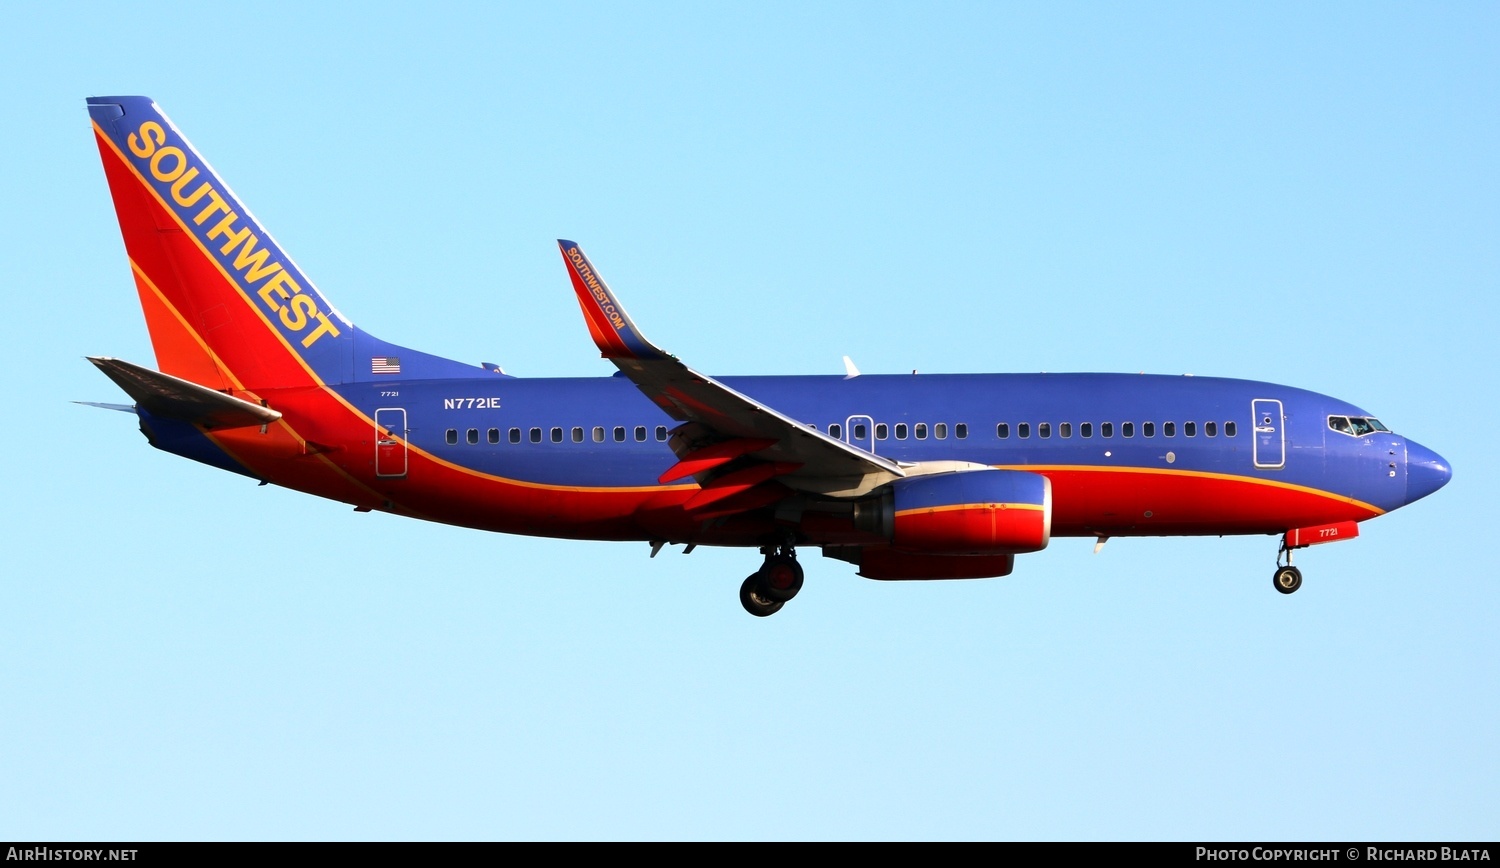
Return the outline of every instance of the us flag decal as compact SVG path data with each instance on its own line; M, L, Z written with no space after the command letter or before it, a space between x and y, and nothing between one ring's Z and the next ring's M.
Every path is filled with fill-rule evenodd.
M401 371L399 357L372 357L371 362L371 372L375 374L399 374Z

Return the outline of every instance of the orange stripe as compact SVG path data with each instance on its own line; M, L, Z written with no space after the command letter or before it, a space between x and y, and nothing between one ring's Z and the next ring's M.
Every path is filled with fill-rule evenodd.
M134 274L151 292L173 317L179 325L208 357L221 374L230 382L234 389L244 391L244 384L239 381L226 363L211 349L200 335L138 264L134 259L129 259L130 265Z
M1007 510L1033 510L1040 511L1044 509L1044 505L1027 503L971 503L967 504L961 504L916 508L900 510L895 513L896 517L911 515L926 514L954 511L979 509L984 510L996 509Z
M232 372L207 345L203 339L179 311L132 259L132 269L183 328L224 372L230 379L236 390L253 402L259 403L261 399L255 392L248 390L234 377ZM235 460L252 471L256 471L258 462L247 459L237 450L228 445L225 440L240 439L236 436L226 436L225 432L212 432L199 426L195 426L218 447L222 449ZM389 497L369 487L320 453L313 453L314 457L347 481L382 502L394 502ZM284 417L271 424L281 427L306 454L307 450L307 441ZM419 513L402 507L414 515Z

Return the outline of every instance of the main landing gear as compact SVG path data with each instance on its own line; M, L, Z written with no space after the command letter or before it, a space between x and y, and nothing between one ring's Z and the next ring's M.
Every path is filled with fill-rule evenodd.
M1292 594L1302 587L1302 575L1300 570L1292 565L1292 550L1284 535L1277 556L1277 568L1273 576L1273 583L1276 590L1283 594ZM1285 563L1282 563L1284 557Z
M803 584L804 573L797 561L793 547L789 544L762 547L761 551L765 558L761 569L746 578L740 589L740 600L747 612L758 617L765 617L777 612L800 591Z

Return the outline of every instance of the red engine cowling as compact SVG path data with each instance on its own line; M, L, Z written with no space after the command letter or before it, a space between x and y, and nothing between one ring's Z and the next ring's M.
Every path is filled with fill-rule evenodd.
M1042 550L1050 540L1052 502L1050 480L1036 473L1008 470L979 470L903 478L891 484L889 537L895 550L928 554L963 555L1017 554Z
M1013 568L1014 554L997 554L966 556L905 553L883 546L837 546L824 548L824 555L857 564L862 577L879 580L922 580L991 578L1009 575Z

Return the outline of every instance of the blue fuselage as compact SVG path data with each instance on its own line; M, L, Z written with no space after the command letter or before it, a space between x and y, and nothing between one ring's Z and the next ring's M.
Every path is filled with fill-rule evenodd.
M1272 520L1228 521L1213 497L1248 498L1259 492L1304 492L1330 504L1329 520L1369 518L1425 496L1447 480L1448 466L1430 450L1386 430L1355 436L1330 427L1330 418L1370 416L1353 404L1304 390L1260 382L1203 377L1103 374L726 377L720 382L808 425L884 457L903 462L954 460L1048 473L1055 481L1058 534L1184 532L1276 532L1291 522L1322 518L1311 515ZM525 483L591 489L650 487L675 459L665 440L675 423L623 378L524 379L494 375L459 379L367 382L334 387L344 398L370 417L402 409L410 445L479 474ZM1179 502L1154 525L1144 516L1150 504L1132 504L1129 492L1156 477L1197 481L1198 515L1185 515ZM1096 500L1101 479L1120 507L1094 516L1073 501ZM1096 490L1085 498L1069 480L1089 480Z

